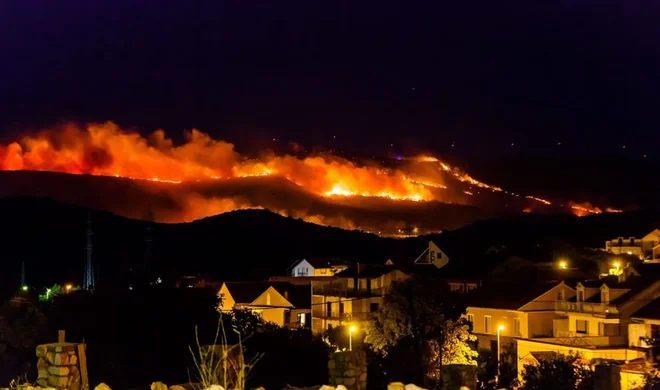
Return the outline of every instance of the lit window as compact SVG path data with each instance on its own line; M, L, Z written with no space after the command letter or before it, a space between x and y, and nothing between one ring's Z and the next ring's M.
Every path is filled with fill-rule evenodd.
M484 318L484 333L491 333L491 316L487 315L485 315Z
M472 314L467 314L467 320L474 325L474 315Z

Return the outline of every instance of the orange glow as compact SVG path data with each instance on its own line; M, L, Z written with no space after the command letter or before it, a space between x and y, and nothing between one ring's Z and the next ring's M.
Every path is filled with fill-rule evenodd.
M249 158L237 152L233 144L212 138L203 132L194 129L185 133L186 141L178 146L159 129L146 136L124 130L112 122L82 126L70 124L24 137L20 141L0 146L0 170L33 170L127 178L161 183L172 186L185 183L265 176L284 178L310 194L339 201L345 198L371 197L389 200L417 202L435 201L469 204L471 198L485 190L505 196L516 197L551 206L550 201L538 197L520 195L480 181L458 168L429 155L422 155L405 158L394 167L373 163L360 164L348 159L330 154L315 154L304 157L266 152L257 157ZM212 198L199 195L189 195L182 202L182 215L160 217L165 221L193 220L232 210L261 207L238 197ZM355 229L355 222L341 220L343 216L329 217L308 214L306 210L293 210L289 207L271 211L313 222ZM571 207L575 213L599 213L601 209L574 203ZM524 212L533 211L530 205Z
M340 196L359 196L418 201L443 200L431 190L446 188L441 176L443 172L472 185L497 191L502 189L478 181L460 170L429 156L412 157L412 163L429 163L434 170L431 175L419 175L399 169L357 164L346 159L332 155L317 155L301 158L289 155L278 156L270 154L257 159L247 159L236 152L233 144L212 138L196 129L186 133L186 143L177 146L160 129L145 137L133 132L124 131L112 122L101 124L91 124L83 128L67 125L57 130L47 130L5 146L0 146L0 170L33 170L120 177L174 184L185 182L259 176L281 176L317 195L329 197Z

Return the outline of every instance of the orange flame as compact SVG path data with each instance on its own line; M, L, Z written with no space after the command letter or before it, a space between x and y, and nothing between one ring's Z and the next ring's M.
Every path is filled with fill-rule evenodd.
M390 168L379 165L359 164L334 155L314 155L303 158L290 155L266 154L256 159L247 158L236 152L233 144L212 138L204 133L194 129L186 133L186 142L178 146L159 129L146 137L137 133L123 130L112 122L98 124L90 124L82 128L72 124L53 130L46 130L4 146L0 145L0 170L31 170L118 177L159 182L167 184L261 176L276 176L285 178L310 193L324 197L335 198L360 196L419 202L436 200L441 201L447 196L447 179L463 182L466 186L455 193L471 196L481 188L517 197L522 196L479 181L461 170L431 156L417 156L406 159L401 166ZM184 219L190 220L241 208L259 208L236 199L216 199L205 203L200 199L191 198L185 201L191 204ZM549 205L549 201L528 195L529 199ZM284 215L294 214L289 210L272 210ZM305 215L307 220L323 218Z

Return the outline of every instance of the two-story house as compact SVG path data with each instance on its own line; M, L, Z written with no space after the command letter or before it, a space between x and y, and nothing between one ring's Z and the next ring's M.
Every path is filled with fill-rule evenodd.
M660 294L660 281L640 278L634 278L621 282L614 278L606 278L602 280L580 282L575 285L575 295L571 297L566 296L556 300L555 309L557 315L553 322L553 336L517 340L518 362L519 374L524 365L537 361L538 357L548 353L573 354L577 353L586 362L591 362L595 359L607 359L625 362L646 357L646 352L630 341L629 332L630 325L634 323L633 315ZM628 389L641 380L642 373L627 372L621 379L622 389Z
M620 237L605 241L605 251L615 254L624 254L633 255L645 260L660 260L660 229L656 229L641 238L629 237Z
M330 277L348 268L349 264L346 260L337 259L309 258L311 259L302 259L294 264L291 269L291 276L296 277Z
M245 309L259 315L266 321L282 327L296 328L303 327L311 327L311 289L309 285L303 286L284 283L256 282L223 282L218 293L222 303L218 306L219 311L227 313L235 309Z
M479 349L485 349L496 350L498 328L502 327L500 331L501 344L510 350L515 351L515 339L528 339L552 336L555 317L555 301L570 298L575 295L575 290L562 282L516 283L509 282L488 284L475 292L471 297L467 310L467 317L473 326L473 333L477 336Z
M370 314L378 311L382 303L383 297L394 282L406 279L408 275L392 266L382 265L376 265L356 264L341 272L328 280L312 280L312 332L321 333L330 328L368 320Z

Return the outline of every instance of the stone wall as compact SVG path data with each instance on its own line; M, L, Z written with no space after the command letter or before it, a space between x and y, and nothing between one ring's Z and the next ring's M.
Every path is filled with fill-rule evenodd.
M362 351L351 351L331 353L329 357L328 367L329 371L329 381L332 386L342 385L351 390L365 390L367 382L367 363L366 354Z
M81 390L81 378L79 366L78 344L62 342L64 343L57 343L45 344L37 346L36 352L38 359L37 365L38 371L38 377L37 384L42 387L51 387L56 389Z

